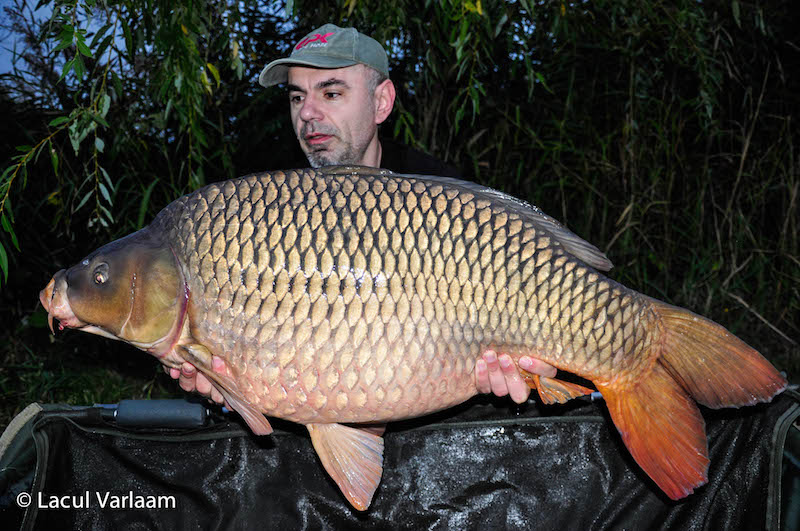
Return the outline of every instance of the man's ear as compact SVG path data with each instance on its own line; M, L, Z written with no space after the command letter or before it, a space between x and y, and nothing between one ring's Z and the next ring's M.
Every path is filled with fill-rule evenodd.
M386 120L390 114L393 108L396 94L395 86L390 79L387 79L377 86L375 90L375 124L380 124Z

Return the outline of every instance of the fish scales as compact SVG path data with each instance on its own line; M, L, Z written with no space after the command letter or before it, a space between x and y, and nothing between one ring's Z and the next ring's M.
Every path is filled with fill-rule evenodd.
M383 170L341 167L257 174L208 186L168 204L148 227L96 250L74 267L57 272L40 295L50 326L56 317L60 325L125 341L156 356L165 366L175 369L192 362L258 436L272 432L265 414L305 424L322 464L355 508L366 510L381 478L383 446L380 423L427 414L460 403L477 393L474 362L489 347L518 359L525 354L590 380L602 394L623 441L636 461L668 496L679 500L707 481L708 453L703 420L696 402L712 408L735 407L768 401L786 387L786 381L759 353L712 321L630 290L600 274L612 265L601 252L528 203L472 183L441 177L396 175ZM522 375L545 403L562 402L593 391L585 386L522 371Z
M646 339L632 334L648 316L645 304L632 292L599 275L563 250L559 243L516 214L469 193L446 196L442 187L424 181L387 175L330 175L310 170L249 177L206 187L171 204L156 219L173 243L192 292L189 314L207 317L192 321L192 335L223 357L247 386L249 399L264 413L299 422L369 422L418 416L459 403L475 394L474 361L488 345L516 356L535 352L538 358L586 377L610 380L619 372L634 372L649 359L631 354L647 349ZM608 294L609 306L599 313L590 303L597 294ZM266 232L254 230L266 222Z

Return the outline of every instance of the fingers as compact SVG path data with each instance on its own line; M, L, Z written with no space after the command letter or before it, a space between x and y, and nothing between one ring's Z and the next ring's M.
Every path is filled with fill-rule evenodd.
M504 354L498 357L495 351L489 350L476 362L476 385L479 391L483 393L491 392L500 397L508 395L518 404L526 401L530 393L530 389L522 379L510 356Z
M500 366L503 372L504 380L507 386L510 397L515 403L520 404L526 401L530 394L530 388L521 377L510 356L504 354L500 356L499 360Z
M222 404L224 402L224 398L220 392L215 386L211 386L210 397L211 400L218 404Z
M501 370L501 365L499 362L497 355L494 351L487 351L483 357L487 364L490 385L492 391L495 395L500 397L508 395L509 391L506 383L505 374L505 370Z
M498 396L505 396L509 393L502 374L500 368L496 353L488 349L476 363L476 386L481 393L493 393Z
M519 359L518 363L520 368L532 373L547 377L555 377L557 372L556 368L540 360L528 357L529 356L524 356Z
M511 357L506 354L498 355L492 350L487 350L476 363L475 373L476 377L476 385L480 393L493 393L500 397L508 395L515 403L524 403L528 398L531 391L529 386L522 378ZM556 368L540 360L523 355L518 362L520 368L532 373L547 377L553 377L557 374Z
M486 394L492 391L489 381L488 370L486 361L482 357L476 361L476 385L480 393Z
M203 396L219 404L223 403L223 396L214 384L201 372L197 372L195 380L196 391Z
M213 387L211 383L203 373L197 373L195 380L196 386L196 391L202 395L207 397L211 397Z
M198 371L195 366L188 362L184 362L179 369L175 368L171 368L166 370L173 379L178 379L180 387L187 392L196 392L217 403L221 404L225 402L224 398L220 392L212 382L202 373ZM217 373L227 373L227 368L223 360L215 355L212 359L212 369Z
M185 361L181 366L178 380L181 388L188 392L193 392L196 387L196 380L197 370L193 365Z

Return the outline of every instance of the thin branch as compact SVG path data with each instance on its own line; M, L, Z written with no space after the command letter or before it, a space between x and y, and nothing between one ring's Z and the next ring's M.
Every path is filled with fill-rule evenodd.
M789 337L766 319L750 306L740 297L734 294L728 292L724 293L738 302L746 309L754 315L793 346L797 346L799 344Z

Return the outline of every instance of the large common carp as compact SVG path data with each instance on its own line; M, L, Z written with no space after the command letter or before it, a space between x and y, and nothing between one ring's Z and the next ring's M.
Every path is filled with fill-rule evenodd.
M531 205L491 189L454 179L400 175L368 168L326 168L258 174L214 184L179 198L162 210L148 227L96 250L72 269L58 271L39 297L53 323L126 341L174 368L189 360L207 376L257 435L272 431L264 414L306 424L319 457L348 500L358 509L367 509L382 474L383 441L373 424L423 415L463 402L476 394L474 363L487 347L510 354L515 360L526 354L589 380L601 391L623 440L638 463L668 496L677 500L705 482L708 463L704 422L695 402L714 408L767 402L785 388L786 381L759 353L712 321L637 293L597 273L612 266L603 254ZM553 378L529 378L545 402L563 401L591 390ZM226 360L227 371L219 373L211 369L214 354Z

